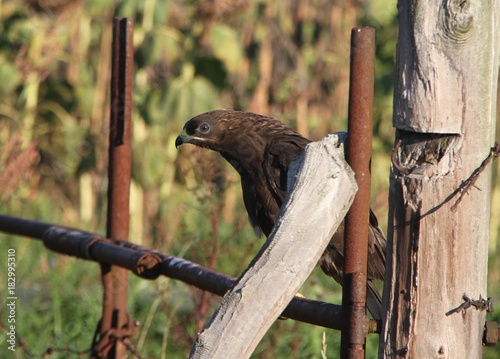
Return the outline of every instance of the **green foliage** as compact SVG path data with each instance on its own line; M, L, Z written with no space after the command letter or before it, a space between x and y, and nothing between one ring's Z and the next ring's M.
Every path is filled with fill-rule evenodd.
M377 28L376 96L374 140L373 205L383 227L387 221L387 188L393 133L391 121L394 59L397 29L395 0L336 4L326 0L307 2L126 0L121 2L95 0L84 2L2 2L0 29L0 212L103 233L106 214L106 187L111 33L113 15L134 18L133 190L131 240L202 264L236 277L243 271L263 243L248 225L237 174L215 155L191 148L175 149L174 142L184 123L195 114L221 107L252 110L271 115L301 129L313 139L323 138L328 131L345 130L347 101L350 28L368 24ZM0 256L10 248L17 250L19 303L18 333L28 348L39 357L48 346L88 349L101 313L101 289L97 264L50 253L40 242L0 235ZM132 340L143 357L185 358L201 325L209 319L220 299L167 278L148 283L130 275L128 306L131 316L142 324ZM319 358L325 346L327 358L338 357L339 333L288 320L277 322L256 349L255 358ZM340 303L339 287L317 269L301 290L307 297ZM367 358L376 357L377 336L369 336ZM495 357L496 349L486 349L485 357ZM52 357L68 358L68 353L57 351ZM491 295L499 297L498 288L490 288ZM5 273L5 262L0 259L0 273ZM496 243L499 237L497 228L491 234ZM5 287L4 278L0 277L0 287ZM498 198L498 184L493 191Z
M57 349L54 358L67 358L68 354L60 349L68 346L73 349L87 349L101 314L101 308L97 305L102 299L102 289L97 276L98 266L91 263L57 255L44 249L41 243L26 239L15 238L0 234L0 252L6 256L8 249L15 249L16 253L16 323L15 321L17 338L24 340L30 353L24 353L18 348L16 352L19 358L32 356L39 357L50 345ZM3 357L13 357L7 353L5 338L5 332L1 331L1 352ZM0 266L2 273L6 273L6 261L2 260ZM6 318L2 317L2 324L6 325ZM5 296L2 300L2 306L5 306ZM4 277L0 283L5 287Z
M2 78L2 82L0 84L0 94L7 95L11 92L15 91L15 87L19 86L21 80L21 76L19 72L15 66L14 67L12 63L6 62L4 63L0 63L0 77Z
M224 25L214 25L211 31L212 43L214 56L225 64L229 72L236 73L243 59L243 52L241 46L241 41L238 36L237 29Z

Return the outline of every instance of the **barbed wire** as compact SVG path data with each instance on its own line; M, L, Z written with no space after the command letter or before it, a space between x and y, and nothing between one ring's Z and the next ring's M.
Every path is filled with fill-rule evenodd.
M457 207L464 197L475 184L479 176L484 170L489 163L494 159L498 158L500 155L500 143L496 142L494 146L492 147L490 152L488 156L483 161L479 167L475 169L469 178L462 182L462 183L458 189L458 197L454 204L451 207L451 209L454 213L456 211Z

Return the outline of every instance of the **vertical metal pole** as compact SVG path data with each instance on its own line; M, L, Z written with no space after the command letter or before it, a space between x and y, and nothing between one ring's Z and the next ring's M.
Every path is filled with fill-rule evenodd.
M109 161L108 174L109 178L108 195L107 230L106 237L115 239L127 240L129 235L129 198L131 175L131 120L132 96L133 44L133 21L128 18L114 18L113 23L112 75L111 82L111 114L109 144ZM115 358L125 358L126 346L120 341L114 341L106 334L113 330L117 333L128 324L128 316L126 310L127 288L127 270L114 266L101 265L104 290L103 314L100 331L101 339L106 338L107 343L99 343L101 348L100 357Z
M346 217L344 252L345 257L344 266L343 289L343 325L341 339L341 358L365 358L365 337L367 333L366 300L366 290L368 247L369 202L370 196L370 161L371 157L374 87L375 29L368 27L363 28L353 28L351 36L351 53L348 128L348 137L346 147L346 157L349 164L354 171L359 188L354 200L353 204Z

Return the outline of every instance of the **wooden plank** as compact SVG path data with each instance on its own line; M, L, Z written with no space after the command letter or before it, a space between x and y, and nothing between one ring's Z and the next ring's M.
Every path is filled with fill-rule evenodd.
M239 279L234 288L224 297L220 306L203 332L199 334L189 358L248 358L264 335L296 293L314 268L333 234L343 219L353 200L357 187L353 173L344 160L343 147L338 141L338 135L330 135L321 141L309 144L303 155L295 160L289 173L289 188L293 189L286 199L279 218L273 231L257 256Z

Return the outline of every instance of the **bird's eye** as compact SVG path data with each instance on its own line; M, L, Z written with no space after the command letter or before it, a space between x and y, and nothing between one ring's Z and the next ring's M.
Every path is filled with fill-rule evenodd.
M210 129L210 126L207 124L205 123L200 125L199 130L202 133L208 133Z

